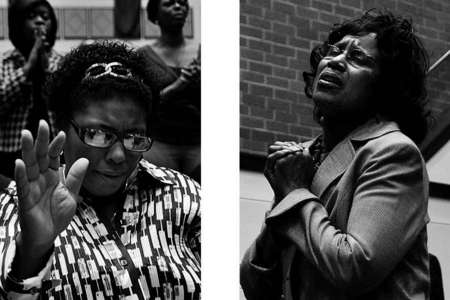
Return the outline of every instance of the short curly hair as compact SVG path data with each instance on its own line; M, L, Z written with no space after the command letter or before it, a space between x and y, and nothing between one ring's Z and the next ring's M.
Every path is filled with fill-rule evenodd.
M146 112L147 122L147 129L150 130L152 117L155 113L154 108L158 95L152 75L145 69L146 61L142 56L121 42L105 41L82 45L74 49L65 56L59 68L51 76L46 86L46 90L49 101L49 109L55 114L56 126L62 130L67 129L69 119L73 117L74 113L82 111L88 105L88 101L101 101L117 95L128 96L132 99ZM86 70L95 63L110 63L119 62L133 74L130 78L120 78L108 75L94 79L84 80Z
M381 93L374 104L375 113L393 121L397 122L403 132L418 144L423 140L427 132L429 111L426 107L427 103L426 76L429 64L428 55L421 41L414 31L412 21L393 14L387 11L369 10L360 18L335 25L330 32L326 41L322 44L315 47L311 53L310 60L311 71L304 72L305 88L305 94L311 98L313 92L312 87L319 63L327 52L329 45L335 44L347 35L361 36L370 33L376 33L377 46L380 56L380 74L378 84L378 89Z

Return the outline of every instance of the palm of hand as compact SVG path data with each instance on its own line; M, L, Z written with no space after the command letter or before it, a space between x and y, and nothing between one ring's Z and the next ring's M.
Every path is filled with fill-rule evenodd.
M59 181L58 171L49 169L44 174L40 174L39 178L29 183L29 193L21 202L21 214L22 226L26 226L26 232L29 232L31 236L39 236L39 243L46 245L52 243L58 234L67 227L75 213L77 205L76 196L70 192L64 184Z
M61 131L49 145L49 129L46 121L40 121L36 142L33 146L33 138L30 132L26 130L22 132L22 154L23 160L16 160L15 178L16 178L19 202L19 219L21 227L22 243L34 249L38 247L49 249L57 235L67 227L76 211L77 203L76 196L82 184L89 163L86 159L81 158L74 162L67 173L66 181L62 183L59 174L59 156L65 141L65 135Z

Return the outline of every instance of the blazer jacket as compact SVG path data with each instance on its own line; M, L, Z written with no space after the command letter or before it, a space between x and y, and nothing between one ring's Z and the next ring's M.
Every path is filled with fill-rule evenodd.
M297 300L334 299L429 299L429 269L426 226L429 220L427 212L428 194L428 178L425 164L417 146L399 130L398 124L374 118L354 131L330 152L316 171L309 189L298 189L291 192L267 213L262 231L247 251L241 263L241 285L248 300L281 299Z

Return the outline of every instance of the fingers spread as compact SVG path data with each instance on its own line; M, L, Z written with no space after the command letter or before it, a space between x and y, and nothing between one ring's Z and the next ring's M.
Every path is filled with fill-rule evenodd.
M48 152L49 164L49 168L50 168L57 171L60 166L60 154L63 148L65 141L65 133L61 131L57 135L52 141L49 146Z
M28 195L30 190L29 187L25 164L23 160L19 159L18 158L15 162L15 180L16 182L18 195L20 200L21 200L25 199ZM21 205L20 202L19 205Z
M48 169L49 163L48 151L49 137L49 127L47 123L43 120L40 120L39 125L37 136L34 148L35 149L36 157L40 172L44 172Z
M22 150L22 158L24 163L25 163L27 175L28 179L32 181L38 179L40 171L35 152L33 145L33 138L31 132L27 130L23 130L21 138Z
M73 194L78 194L79 191L82 185L89 163L89 161L85 158L80 158L74 162L69 171L66 178L66 185L70 192L75 193Z

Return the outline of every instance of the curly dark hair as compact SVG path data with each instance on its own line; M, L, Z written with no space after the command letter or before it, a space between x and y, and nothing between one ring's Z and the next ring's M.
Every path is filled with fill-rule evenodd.
M305 88L305 94L312 99L312 86L319 62L326 54L329 46L338 42L346 35L362 36L371 33L376 33L376 37L380 60L380 75L377 83L380 94L377 99L377 103L373 103L374 113L397 122L401 130L417 144L423 140L427 131L429 111L426 107L427 101L426 76L429 64L428 55L421 41L414 31L412 21L385 11L369 10L360 18L334 25L328 36L327 40L322 44L315 47L311 53L310 59L311 71L304 72Z
M82 45L74 49L66 55L57 71L52 74L46 88L50 109L55 115L57 127L63 130L67 128L69 119L73 117L75 112L80 112L88 105L88 101L101 101L118 95L131 97L146 113L148 131L151 127L151 123L158 97L156 85L157 78L145 68L147 63L142 56L121 42L105 41ZM84 79L87 69L95 63L119 62L127 69L131 71L132 76L128 78L121 78L108 75L93 79Z

